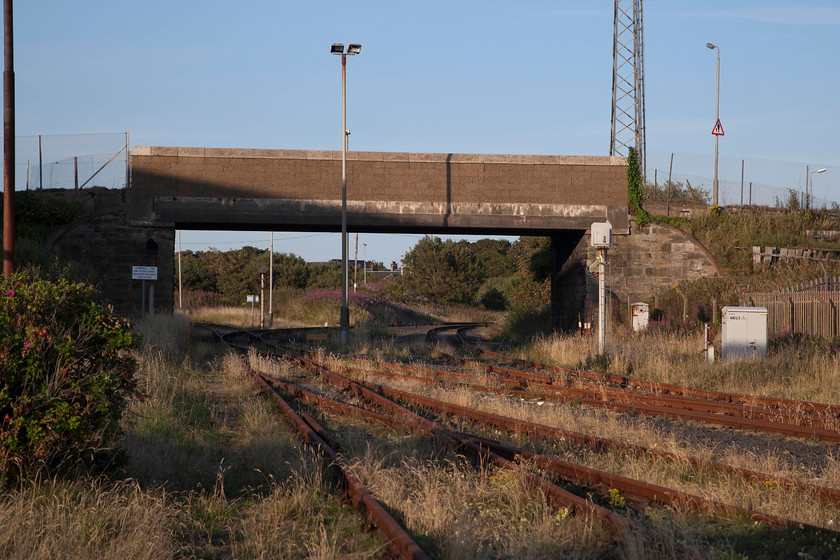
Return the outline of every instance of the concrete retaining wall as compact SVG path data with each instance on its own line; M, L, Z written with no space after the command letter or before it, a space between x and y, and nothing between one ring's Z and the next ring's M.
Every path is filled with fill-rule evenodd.
M606 284L611 303L613 320L623 320L628 303L640 301L652 303L653 297L669 291L681 280L692 280L721 274L710 253L699 241L677 228L662 224L648 224L640 227L631 221L630 236L613 236L614 246L608 250ZM586 235L577 246L569 263L577 263L585 284L585 299L583 316L592 315L594 329L597 322L597 309L598 279L586 271L595 260L598 252L590 246L590 236Z

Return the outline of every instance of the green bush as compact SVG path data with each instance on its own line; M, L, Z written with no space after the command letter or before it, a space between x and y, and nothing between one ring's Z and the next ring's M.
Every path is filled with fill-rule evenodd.
M507 308L508 303L503 293L498 289L494 287L490 287L481 297L480 302L486 309L491 310L501 311Z
M91 286L64 281L50 282L27 273L0 280L0 474L2 485L14 485L39 473L58 474L74 466L93 466L113 458L113 445L119 433L119 422L127 399L136 393L132 382L137 363L124 351L136 344L128 324L93 301L94 291Z

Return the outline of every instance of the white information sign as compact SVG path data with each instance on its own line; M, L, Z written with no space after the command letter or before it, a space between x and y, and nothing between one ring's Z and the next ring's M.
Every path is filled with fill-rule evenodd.
M132 266L132 279L137 280L157 280L158 268L155 266Z
M254 303L259 302L259 295L246 295L246 303L251 302L249 303Z

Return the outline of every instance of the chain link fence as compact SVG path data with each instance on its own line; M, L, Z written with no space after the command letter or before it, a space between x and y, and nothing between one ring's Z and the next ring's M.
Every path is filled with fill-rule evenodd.
M129 155L129 132L121 133L21 136L16 137L15 154L15 190L60 189L74 189L89 188L94 186L115 189L126 187L128 183Z
M719 155L718 168L718 199L721 206L758 205L777 207L789 207L839 209L840 205L840 167L816 163L804 163L757 159L744 159ZM668 184L669 177L673 185L691 190L700 195L708 193L708 198L705 202L710 205L714 181L714 155L707 155L647 150L647 181L662 188Z

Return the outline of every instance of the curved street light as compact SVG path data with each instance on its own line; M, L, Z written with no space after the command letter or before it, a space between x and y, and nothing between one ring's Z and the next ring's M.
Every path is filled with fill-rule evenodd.
M810 209L813 204L813 174L817 174L826 172L828 168L822 168L809 173L807 179L810 184L810 189L806 183L806 203L807 201L806 209Z

